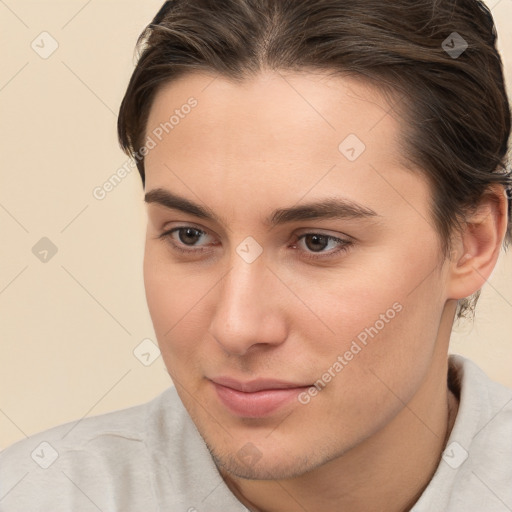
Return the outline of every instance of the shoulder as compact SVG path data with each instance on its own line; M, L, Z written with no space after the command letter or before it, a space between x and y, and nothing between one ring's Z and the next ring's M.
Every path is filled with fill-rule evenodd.
M452 354L449 358L449 373L448 380L450 387L459 397L459 407L456 420L435 474L429 485L413 510L417 512L426 512L432 510L478 512L485 510L502 510L505 503L512 503L512 402L512 389L492 380L479 366L466 357Z
M10 461L23 464L27 458L31 460L45 451L36 451L40 444L48 445L47 455L52 454L50 458L63 454L71 450L80 450L109 437L118 437L130 442L140 441L144 423L148 413L150 402L132 407L90 417L86 417L54 427L35 434L8 447L0 453L1 469L5 470L6 466ZM39 466L50 465L50 460L35 460ZM58 454L53 453L59 449Z
M458 368L462 381L459 410L456 421L449 441L457 442L465 451L466 460L460 467L460 474L472 479L480 477L484 480L494 481L498 486L505 485L512 503L512 440L512 389L505 386L493 380L475 363L469 359L457 355L450 358L454 366Z
M130 492L123 487L132 479L138 479L134 487L150 485L144 471L149 465L146 436L147 430L164 414L172 416L172 407L176 400L175 389L169 388L150 402L101 415L84 418L48 429L16 443L0 452L0 511L39 510L68 510L85 501L103 503L107 494L111 503ZM138 508L148 505L146 497L142 497ZM127 478L115 478L121 474ZM57 497L62 504L57 506ZM105 510L111 510L108 503Z
M473 419L475 434L486 431L490 432L503 427L510 429L512 421L512 388L507 387L502 384L491 379L482 368L470 359L453 353L450 357L450 367L454 369L457 376L455 380L459 382L460 405L464 408L462 412L464 419L468 420Z

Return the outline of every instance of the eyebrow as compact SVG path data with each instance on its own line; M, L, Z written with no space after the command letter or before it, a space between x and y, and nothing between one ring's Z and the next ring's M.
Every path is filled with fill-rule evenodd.
M374 210L347 199L339 198L327 198L323 200L275 210L265 219L264 224L272 227L296 221L330 219L364 219L372 217L381 217ZM226 220L216 214L208 207L202 206L162 188L157 188L145 193L145 203L155 203L170 209L176 210L204 219L227 225Z

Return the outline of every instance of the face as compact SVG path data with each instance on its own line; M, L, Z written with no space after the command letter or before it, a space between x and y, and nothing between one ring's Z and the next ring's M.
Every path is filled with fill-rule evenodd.
M144 268L147 301L163 359L184 404L217 463L228 472L244 478L270 479L287 478L312 470L352 449L388 425L419 388L431 370L441 315L446 302L446 272L440 256L440 243L430 215L430 187L419 172L405 167L397 144L404 124L377 90L354 79L314 74L265 73L237 85L219 77L191 73L161 88L153 103L147 125L148 149L145 162L148 221ZM177 196L201 208L187 210Z

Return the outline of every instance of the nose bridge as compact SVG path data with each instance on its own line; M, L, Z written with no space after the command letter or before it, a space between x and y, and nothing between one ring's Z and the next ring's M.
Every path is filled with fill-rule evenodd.
M217 341L226 351L242 355L253 345L258 343L273 344L280 343L284 335L284 327L280 318L276 299L278 292L275 284L271 281L278 281L267 268L264 259L261 255L250 263L234 251L230 264L230 269L220 282L215 309L209 331Z

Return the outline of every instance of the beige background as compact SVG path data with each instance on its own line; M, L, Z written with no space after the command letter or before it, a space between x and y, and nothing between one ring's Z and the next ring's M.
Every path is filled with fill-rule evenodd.
M0 224L1 228L0 275L1 347L0 370L0 448L57 424L130 406L150 399L171 383L160 357L146 367L132 353L143 339L155 339L145 300L142 276L142 262L145 219L142 188L138 174L134 170L101 202L92 196L93 188L100 186L128 160L116 144L116 114L134 65L133 52L136 38L160 7L161 0L134 1L92 0L40 1L0 0L0 34L3 50L0 71L1 151ZM495 379L512 387L512 290L511 253L503 257L482 295L475 324L462 326L453 334L452 351L471 357ZM491 0L510 89L512 82L512 0ZM32 253L32 248L42 237L50 238L58 252L44 264ZM51 38L39 35L46 30L58 44L57 50L45 60L31 47L31 43L40 53L51 49Z

